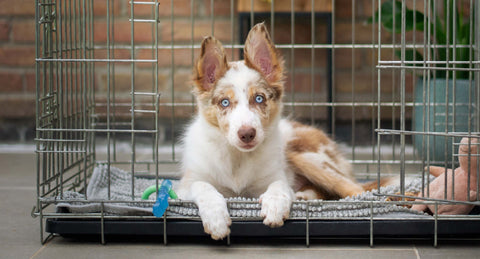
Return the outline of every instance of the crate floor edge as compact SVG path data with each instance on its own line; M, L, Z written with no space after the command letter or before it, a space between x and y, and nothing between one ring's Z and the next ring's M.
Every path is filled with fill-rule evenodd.
M232 221L231 232L231 237L306 237L307 221L293 220L287 220L284 226L277 228L266 227L261 221ZM308 225L309 237L354 238L370 237L370 220L311 220ZM391 238L426 237L432 237L435 233L435 221L429 220L379 220L373 222L373 236ZM164 223L162 218L158 220L104 220L103 234L110 235L164 236ZM103 232L101 220L93 219L84 220L72 219L52 219L46 219L46 232L67 236L84 235L99 235ZM480 237L480 220L438 220L437 235L445 237L462 237L467 238ZM171 219L166 221L166 236L206 236L201 221Z

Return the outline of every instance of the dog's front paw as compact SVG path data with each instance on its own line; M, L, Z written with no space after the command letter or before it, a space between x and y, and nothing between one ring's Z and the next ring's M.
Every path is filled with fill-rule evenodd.
M288 218L290 213L291 200L287 197L279 195L273 195L265 194L260 197L260 201L262 205L261 208L261 215L264 219L263 223L268 226L273 227L280 227L284 225L284 220Z
M219 240L224 238L230 234L230 229L231 221L226 205L220 204L212 204L201 209L200 209L199 213L201 217L205 233L211 235L212 239Z

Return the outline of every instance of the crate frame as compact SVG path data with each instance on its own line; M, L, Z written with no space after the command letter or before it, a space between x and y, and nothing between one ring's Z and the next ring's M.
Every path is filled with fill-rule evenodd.
M36 0L36 31L36 111L37 201L31 215L40 217L40 239L43 244L56 234L82 234L83 223L93 226L95 234L100 234L101 242L105 244L105 235L122 233L108 228L116 224L121 228L129 224L161 225L163 240L167 244L167 233L189 235L188 231L168 232L171 226L192 225L197 228L202 225L198 218L170 217L159 219L152 216L111 216L103 212L88 214L66 214L52 211L53 205L63 202L62 196L65 191L85 189L94 166L100 164L130 166L131 176L149 174L157 180L169 175L162 174L161 167L178 163L176 143L172 141L170 157L164 158L159 154L162 131L160 116L161 108L166 107L171 109L170 128L176 128L175 107L194 107L194 102L180 103L175 100L174 80L175 64L174 49L191 49L193 65L194 50L200 47L193 40L193 29L191 44L176 45L173 34L175 16L171 15L172 40L169 45L159 43L159 1L130 1L130 11L133 15L135 5L152 5L152 20L129 17L131 36L135 33L135 23L150 23L152 27L152 41L150 46L137 45L133 36L129 45L124 46L115 44L113 0L107 0L107 34L105 46L101 46L94 41L94 0ZM406 129L406 106L417 104L406 101L405 92L405 73L412 70L430 71L436 69L437 61L423 61L423 67L412 67L403 57L400 61L382 60L382 49L400 49L404 57L406 48L439 48L438 44L407 44L405 40L405 26L402 26L401 43L397 44L394 35L393 44L381 43L381 24L373 23L371 28L378 33L376 43L374 32L371 44L355 44L355 29L352 30L352 44L335 44L335 0L333 0L331 43L319 44L312 40L312 44L296 44L294 38L290 44L277 44L278 49L290 49L295 60L295 49L312 49L312 92L315 87L314 75L315 49L327 49L331 54L329 76L335 75L335 49L352 49L352 64L355 63L355 49L370 48L378 51L377 67L371 73L377 77L377 82L371 89L378 99L367 102L355 101L355 70L352 65L352 102L321 101L301 102L296 101L293 87L286 107L310 107L312 115L318 107L327 107L331 131L334 136L336 107L352 107L352 133L351 160L354 165L375 166L377 170L369 170L366 178L383 176L382 169L385 164L399 166L400 186L405 186L406 167L410 164L429 166L431 161L427 159L422 161L406 158L406 139L415 135L428 136L445 136L449 138L467 137L480 138L478 130L478 110L476 126L469 126L469 132L451 132L439 133L427 131L417 132ZM367 236L373 246L378 224L392 222L400 229L416 220L405 218L398 219L378 218L373 216L365 218L293 218L286 222L285 232L271 230L261 235L299 237L297 232L289 232L289 226L301 226L308 247L311 237L335 236L334 232L326 231L325 235L312 233L311 227L339 226L346 222L361 222L368 231L358 232L356 236ZM355 132L355 107L372 107L372 123L376 129L372 134L371 159L364 160L356 158ZM443 232L439 233L439 225L461 222L467 227L460 229L466 231L480 222L479 215L442 216L435 213L426 225L434 227L420 236L433 238L435 247ZM115 64L130 64L131 78L130 102L117 103L115 89ZM159 88L159 49L171 50L170 102L160 103L162 92ZM384 70L400 70L400 102L383 101L381 77ZM479 104L480 75L478 43L480 35L477 30L475 38L471 37L468 48L477 49L476 56L469 62L470 82L475 78L476 100L470 101L474 110ZM140 91L136 89L135 71L139 63L151 64L153 81L151 91ZM108 71L106 100L99 103L95 85L96 66L100 63L105 63ZM400 130L393 121L392 129L383 129L381 110L386 107L400 108ZM132 58L142 48L152 49L152 59L120 59L115 57L115 49L129 49ZM123 134L129 135L130 154L128 159L121 161L117 158L117 137ZM151 158L139 161L136 147L145 134L152 140ZM400 140L400 158L396 159L397 141L386 141L391 148L393 160L382 158L382 139L386 137ZM436 208L441 204L466 204L460 201L426 199L417 202L400 201L395 203L401 205L418 203L433 204ZM232 43L224 45L233 52L244 46L235 42L234 5L235 1L231 0ZM234 218L232 229L242 225L257 228L261 224L260 219L252 221L241 218ZM98 142L106 139L106 157L103 161L97 154ZM470 21L473 22L473 13L479 14L480 4L470 2ZM138 129L136 122L151 115L149 127ZM215 22L214 0L210 0L212 35ZM315 12L313 6L311 11L312 39L315 38ZM95 50L106 50L106 58L96 58ZM461 70L447 60L446 69L456 71ZM294 0L292 0L291 23L295 24ZM352 25L355 20L355 1L352 1ZM109 199L99 203L122 203L111 199L109 194ZM195 25L195 14L191 11L191 27ZM382 1L372 0L372 7L378 7ZM398 197L411 198L402 190ZM445 163L446 167L456 165L452 155L451 164ZM297 201L296 204L306 204L307 210L310 202ZM119 110L126 107L130 109L122 115ZM249 17L253 23L255 14L252 10ZM203 235L202 231L193 231L192 235ZM276 18L272 3L271 19ZM122 122L123 116L130 117L130 121ZM171 0L171 13L174 14L174 4ZM478 206L480 202L466 202ZM407 231L406 236L417 235ZM248 232L242 233L238 236L248 236ZM293 63L289 69L296 71ZM406 6L406 1L402 0L402 7ZM426 177L426 172L422 170L422 177ZM45 231L51 233L45 238ZM176 138L172 129L172 139ZM77 224L72 228L67 224ZM333 91L331 98L336 99ZM326 204L333 201L321 201Z

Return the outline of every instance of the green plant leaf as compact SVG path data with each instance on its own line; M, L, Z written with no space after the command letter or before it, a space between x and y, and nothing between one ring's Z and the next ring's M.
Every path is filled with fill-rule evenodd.
M395 1L387 1L382 4L380 8L381 19L381 23L387 31L397 33L401 33L402 23L402 3L399 1ZM419 31L423 31L424 27L424 17L423 13L406 8L405 17L405 31L412 31L414 27ZM368 22L372 23L373 21L378 22L379 14L377 9L374 16L369 18ZM413 19L415 15L415 20ZM395 22L395 29L394 27Z
M452 48L455 42L458 45L468 45L470 42L470 33L475 30L475 24L472 24L463 17L463 13L455 6L453 0L443 0L443 13L439 12L427 22L430 29L431 37L430 43L440 45L449 45L449 48L443 47L433 47L430 49L431 59L437 61L455 60L458 61L469 61L471 48L459 47L455 48L455 56ZM401 33L402 23L402 3L397 0L386 0L367 22L379 22L388 31L392 33ZM405 31L412 31L415 27L417 31L424 31L424 14L418 11L406 8L404 24L405 24ZM420 60L424 58L418 51L411 49L405 49L405 61ZM456 78L468 78L468 71L455 71ZM433 72L440 78L445 78L448 73L444 70L437 70ZM436 10L439 5L442 5L442 2L436 0L430 1L432 10ZM469 65L463 64L457 64L456 67L461 68L465 68ZM401 53L400 49L395 51L396 56L400 58ZM445 67L445 64L437 64L436 67ZM449 70L448 75L453 77L453 73ZM446 10L450 13L447 18ZM455 38L453 32L456 29Z

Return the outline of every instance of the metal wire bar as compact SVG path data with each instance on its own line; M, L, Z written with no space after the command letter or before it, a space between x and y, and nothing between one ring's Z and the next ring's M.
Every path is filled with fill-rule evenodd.
M401 69L401 75L400 73L401 78L400 87L400 101L401 105L400 110L400 130L405 132L405 105L406 101L405 94L405 69ZM405 135L401 133L400 138L400 143L401 147L400 154L400 159L402 162L400 165L400 193L405 196L405 139ZM405 36L406 28L405 30L406 22L406 5L405 0L402 0L401 5L401 42L402 46L401 50L401 54L402 66L405 59L405 45L406 39L405 41L406 34Z
M377 49L380 47L383 49L389 49L400 48L403 46L400 44L393 44L382 43L381 46L377 44L357 43L353 44L349 43L336 43L332 41L332 44L324 43L315 43L313 46L316 49L350 49L354 48L359 49ZM191 48L198 49L202 48L200 44L185 44L179 43L172 46L164 43L162 44L159 43L158 49L193 49ZM311 44L300 43L288 44L283 44L279 43L274 45L278 49L310 49L312 46ZM245 45L243 44L230 44L226 43L222 45L226 49L243 49ZM404 45L406 49L422 48L425 44L408 44L408 43ZM434 48L453 48L453 46L448 46L444 44L435 44L433 43L428 45ZM152 49L153 47L149 45L139 44L134 47L137 49ZM131 46L127 45L117 45L114 49L131 49ZM100 44L94 45L94 49L106 49L106 46ZM471 46L467 44L457 44L457 48L468 48Z
M447 61L410 61L400 60L402 61L391 60L385 61L387 60L379 60L378 64L381 65L389 65L387 64L393 65L397 64L404 65L419 65L423 64L434 65L447 65ZM452 64L452 67L449 67L448 70L454 72L459 70L460 68L455 67L455 65L470 64L469 68L475 69L474 65L480 64L480 61L460 61L452 60L454 61L449 61L448 64ZM414 69L413 66L412 69Z
M171 83L171 99L172 103L175 103L175 89L174 91L175 82L174 77L175 79L175 62L174 47L175 43L174 36L174 2L175 1L171 0L171 36L170 34L171 40L171 79L170 77ZM175 127L175 106L171 106L171 128L174 129ZM174 160L176 159L175 142L175 141L172 141L171 147L172 151L172 154L171 159ZM175 132L172 130L171 136L172 140L176 139L175 138ZM213 33L213 24L212 26L212 35Z
M373 229L374 231L373 224L374 222L373 217L374 213L373 212L373 202L370 202L370 247L373 247L374 243L374 233Z
M371 70L371 92L372 100L376 95L376 85L375 81L376 77L375 75L376 71L376 68L372 67ZM375 143L376 141L375 136L375 132L372 130L371 135L371 158L374 159L375 157L375 147L376 147ZM375 30L376 26L375 21L374 19L371 26L371 32L372 36L371 40L372 46L376 43L375 37ZM375 129L376 125L375 114L375 107L372 107L371 112L371 129L374 129ZM375 54L373 50L371 53L371 63L375 65ZM371 4L372 8L371 12L375 14L375 0L371 0ZM370 172L370 165L369 164L366 171ZM366 179L370 179L369 175Z
M191 25L191 32L190 36L191 44L190 42L191 52L191 67L195 67L195 50L194 52L195 46L194 36L195 28L195 17L194 13L196 9L195 4L195 0L191 0L190 5L191 9L190 13ZM195 110L194 105L195 101L195 97L193 94L191 98L192 110L192 114ZM232 41L231 43L233 46L234 42L234 35L233 30L234 32L234 26L232 22ZM231 17L233 17L233 4L232 0L231 1ZM232 58L234 55L234 48L232 48ZM172 48L172 46L169 47Z
M37 131L42 132L72 132L70 133L87 132L106 133L109 131L106 129L88 129L90 128L84 129L73 128L55 129L51 128L49 129L37 129ZM146 130L138 129L140 130L130 129L110 129L110 132L125 133L156 133L156 131L154 130Z
M421 70L430 70L449 71L454 71L452 68L446 67L418 67L413 68L410 66L405 66L407 65L402 66L402 65L397 66L389 65L378 65L377 68L382 69L395 69L393 68L402 69ZM456 71L462 71L475 72L480 70L477 68L455 68L455 72ZM434 81L436 81L435 78ZM448 102L449 101L445 102L448 103ZM448 122L449 121L445 122L448 123Z
M152 1L153 2L137 1L129 1L129 4L132 5L132 4L135 5L151 5L155 7L158 5L158 2Z
M214 0L210 0L210 11L211 27L211 35L213 36L215 35L214 31L215 33L215 18L214 9L215 11L214 6ZM173 8L172 10L172 17L173 15ZM173 4L172 5L173 7Z
M52 63L57 62L72 63L91 62L95 62L99 63L103 62L108 63L155 63L157 62L157 60L149 59L94 59L80 58L60 59L51 59L37 58L36 61L41 62L45 62Z
M155 172L156 181L155 183L157 191L159 188L159 176L160 172L159 163L159 143L160 139L159 134L159 100L160 95L159 90L159 81L158 77L159 69L158 63L155 63L152 71L154 74L152 90L156 95L152 95L152 101L155 105L155 122L154 120L156 134L155 132L154 137L154 145L152 145L152 154L154 162L155 168ZM158 30L158 23L155 23L152 29L153 31L153 43L155 47L153 54L153 58L158 60L159 55L158 50L159 39ZM155 20L159 20L159 11L160 3L156 0L155 1L154 10L152 10ZM158 190L157 193L158 196Z
M380 103L381 99L381 74L379 71L377 74L377 128L375 129L379 130L381 127L381 107ZM381 155L379 151L377 154L377 186L380 186L381 172ZM382 33L381 26L381 12L378 12L378 26L377 30L378 34L377 38L378 42L378 46L381 46L381 31ZM377 141L377 150L380 150L381 140L381 136L382 135L378 134ZM379 62L381 58L381 48L377 48L377 58ZM378 4L377 5L379 9L381 5L381 0L378 0Z
M276 39L275 38L275 6L275 0L273 0L271 1L270 10L270 19L271 17L270 24L270 31L272 40ZM233 40L232 43L233 45ZM232 4L233 6L233 3Z
M356 145L356 110L352 104L351 115L351 152L352 160L355 160L356 155L355 151ZM354 105L356 100L355 81L355 71L356 73L355 66L356 62L355 61L355 52L356 48L354 46L351 50L352 53L351 58L351 101ZM352 7L351 8L352 12L351 16L352 22L351 34L352 40L352 46L356 45L355 44L355 39L356 33L355 35L356 11L356 2L353 0L351 2Z
M252 27L255 23L254 22L254 9L255 11L254 4L254 0L251 0L250 3L250 24Z
M476 205L480 204L480 202L478 201L460 201L458 200L445 198L441 199L424 197L412 196L402 194L396 195L398 194L382 194L381 192L377 194L380 196L398 197L401 198L408 198L421 200L430 201L437 203L444 204L448 204L453 205L451 204L460 205Z
M471 38L475 37L475 48L478 50L480 47L480 34L479 30L475 30L475 35L472 37L474 24L480 24L480 4L476 0L473 8L472 1L470 1L470 8L475 10L475 15L473 15L473 11L471 9L470 16L470 37L469 42L472 43L473 39ZM475 82L474 93L476 97L474 103L478 106L480 103L480 71L477 71L474 76ZM477 163L476 172L477 170L476 179L476 186L478 191L480 188L480 163ZM478 131L480 128L480 117L478 107L475 112L476 116L475 121L476 123L474 129ZM480 51L473 52L476 53L475 60L480 60ZM480 194L477 190L476 200L480 200ZM474 47L470 47L470 53L469 57L472 59L472 48ZM475 18L475 23L472 23L474 16ZM469 76L469 79L472 79L472 76ZM477 67L480 67L478 64ZM472 85L472 83L469 84Z
M134 186L135 180L135 170L136 150L135 145L136 147L135 136L135 111L136 99L131 97L131 106L130 110L131 112L131 162L132 160L131 169L131 191L132 189L131 197L132 201L135 196L135 190ZM134 17L135 13L134 4L130 4L130 16L132 20L130 23L130 32L131 40L130 42L131 46L131 51L130 53L131 57L135 57L135 43ZM135 70L136 68L134 63L132 63L130 68L131 72L131 92L135 92ZM173 7L173 2L172 5ZM156 132L151 132L154 133Z
M111 136L112 132L110 132L110 127L114 125L111 121L111 91L112 93L111 77L110 73L112 68L110 62L107 65L108 74L107 77L107 117L106 115L107 123L107 162L108 160L107 167L108 173L107 178L108 176L107 185L108 185L107 190L107 199L110 200L111 198L111 179L110 175L111 169L110 164L111 166ZM111 0L107 0L107 57L110 61L111 49L110 41L111 35L110 31L112 26L110 25L111 21L110 15L111 9L110 4ZM114 92L115 87L113 87ZM103 210L103 205L102 208Z
M462 132L428 132L418 131L394 130L382 129L378 129L375 131L379 134L384 135L400 135L405 134L414 135L418 134L419 135L431 135L435 136L456 137L463 137L476 138L480 138L480 135L479 137L480 132L468 132L470 133Z
M435 203L434 206L435 209L434 210L434 242L433 246L436 247L437 247L438 241L438 209L438 203Z
M307 201L305 210L306 218L306 246L309 247L310 245L310 234L309 223L310 218L309 213L309 208L310 202ZM312 5L313 7L313 4Z
M58 102L61 106L63 103L63 87L58 87L62 81L62 71L61 64L56 64L56 71L57 77L56 86L57 84L59 94L58 95L59 99ZM60 174L58 181L63 182L64 155L60 153L58 161L57 170ZM61 32L62 34L62 29L60 28L58 35L55 40L55 49L61 48L61 42L59 43L62 37ZM55 28L61 27L62 21L61 23L62 15L60 14L56 20L55 18ZM64 142L57 142L57 148L63 149ZM60 118L63 118L63 109L59 109L58 114ZM61 5L57 10L57 6L55 5L55 13L59 13L59 8L61 12ZM60 186L60 195L63 196L63 186ZM63 120L59 120L59 125L60 129L63 125ZM63 138L63 133L59 133L59 137L61 141ZM59 56L56 52L55 55L57 57ZM63 53L60 51L60 56Z
M335 57L335 50L337 46L335 40L335 30L333 29L331 31L331 41L332 39L331 46L331 61L332 69L331 67L332 89L332 101L336 100L336 86L335 88L336 82L336 73L335 66L336 68ZM331 129L331 133L333 138L335 138L336 130L336 107L333 106L331 109ZM335 0L332 0L332 28L336 28L335 27L336 19L335 11L335 7L336 5Z
M431 38L431 26L427 26L430 24L431 10L431 4L430 0L428 2L428 3L424 0L424 14L427 9L428 11L428 15L424 16L424 26L423 30L427 32L427 40L424 40L424 44L423 49L424 53L427 53L427 59L424 58L424 62L423 66L427 66L426 62L430 60L430 56L431 52L430 48ZM426 85L430 85L430 73L425 73L428 71L424 70L422 72L422 85L423 89L422 94L422 100L427 100L427 91L430 91L430 88L425 87ZM422 196L425 196L425 178L427 178L427 196L429 196L429 184L430 178L425 176L427 170L422 170L422 188L421 190ZM425 136L422 136L422 152L425 152L425 147L429 146L430 139ZM422 121L426 122L425 116L426 112L430 110L430 107L427 107L426 102L424 102L422 108ZM423 168L429 168L430 164L429 155L430 157L430 151L427 147L426 156L426 166L424 161L423 164ZM423 123L422 129L425 133L426 130L426 123ZM428 94L428 100L430 97ZM426 46L428 42L428 47ZM430 114L428 112L428 117Z
M313 103L315 99L315 50L314 46L316 37L315 32L316 27L315 26L315 1L313 0L311 2L311 14L310 12L311 18L311 41L312 47L310 51L311 51L311 65L310 63L311 68L310 75L311 73L310 81L311 79L310 85L310 89L311 101L313 105ZM312 126L314 123L314 107L315 106L311 105L310 110L310 122Z
M235 42L235 21L234 17L235 9L234 0L230 0L230 14L231 28L230 26L231 32L231 44L234 44ZM235 52L235 48L231 48L231 57L234 57ZM192 52L192 68L193 66L193 50ZM191 43L192 47L194 45L193 40L193 36L192 39L192 45ZM274 36L272 32L272 41L274 38ZM192 23L192 30L193 28L194 27ZM273 2L271 4L273 7ZM272 24L272 29L273 27L273 22Z
M452 28L453 32L452 38L453 42L453 63L456 59L456 50L457 22L457 17L456 16L457 12L453 10L453 24ZM456 84L457 80L455 80L456 78L456 69L455 71L456 66L457 65L453 64L454 69L452 73L453 82L452 89L453 87L452 94L453 103L452 108L452 113L456 115ZM451 179L452 187L451 185L452 196L452 200L455 200L455 178L453 174L451 175ZM452 116L452 131L456 131L455 125L456 117L457 116ZM452 155L455 151L455 147L452 144L451 149ZM451 158L451 163L454 164L455 162L455 158L453 155ZM453 6L457 6L456 1L457 0L453 0ZM449 117L448 109L447 111L446 109L446 116L444 117ZM446 123L447 127L446 127L448 131L448 123ZM445 192L448 192L448 188L447 191Z
M290 70L289 68L290 76L290 86L291 84L290 93L290 101L293 103L295 99L295 68L296 68L295 63L295 50L293 47L290 51ZM291 12L290 13L290 39L291 45L295 45L295 9L294 0L291 0L290 3ZM295 105L291 105L291 113L294 117L295 115Z
M469 46L470 44L469 53L469 59L472 63L473 56L473 43L472 45L473 39L473 8L472 9L473 4L472 0L468 3L470 4L469 31ZM477 164L477 177L477 181L476 186L478 191L480 188L480 169ZM468 114L471 114L473 109L471 108L473 107L472 103L473 99L471 95L469 95L469 103L471 104L468 108ZM468 118L468 133L471 134L472 128L472 119ZM472 72L469 72L468 78L469 82L469 89L472 88ZM467 187L467 199L469 200L471 199L470 194L471 189L469 185ZM469 156L467 164L467 168L471 168L471 160ZM471 139L468 140L469 150L469 154L470 156L471 145ZM467 180L469 184L471 180L471 176L470 172ZM476 199L480 201L480 195L477 191ZM471 62L468 67L473 67Z
M417 29L415 25L413 28L413 44L416 44L417 41L416 36ZM415 12L413 12L412 23L415 23L416 21L417 13ZM416 80L413 76L412 79L412 85L414 85ZM417 6L417 4L416 0L413 0L413 6ZM417 59L416 55L413 56L413 61L416 61ZM412 118L415 122L415 117L416 117L415 113L411 116L414 118ZM405 45L406 43L405 41L401 42ZM414 49L412 50L415 52L418 50ZM404 48L403 50L402 48L402 52L405 52ZM425 5L424 7L424 14L425 12ZM425 24L424 22L424 26L425 28ZM413 151L416 152L416 151L417 150ZM424 184L424 182L421 183ZM425 18L425 15L424 16Z

